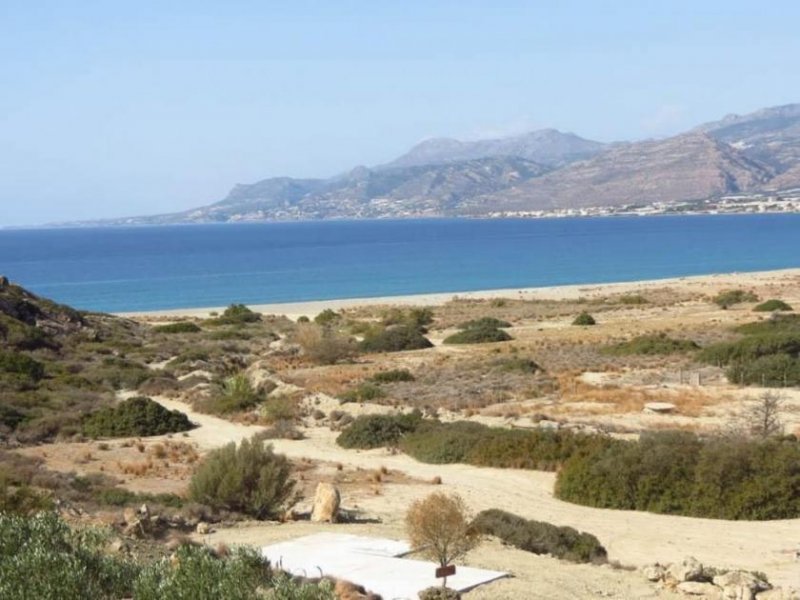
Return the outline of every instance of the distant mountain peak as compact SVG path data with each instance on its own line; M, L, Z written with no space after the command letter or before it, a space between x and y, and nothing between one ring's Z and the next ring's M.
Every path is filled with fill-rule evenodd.
M472 141L466 141L445 137L425 139L413 147L406 154L381 167L386 168L415 166L429 164L443 164L473 159L511 156L525 159L549 166L559 166L595 155L605 147L602 143L582 138L572 133L565 133L552 128L548 128L513 136Z

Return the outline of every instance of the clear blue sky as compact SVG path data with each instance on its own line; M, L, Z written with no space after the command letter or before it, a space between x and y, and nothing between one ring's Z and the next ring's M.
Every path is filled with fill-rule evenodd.
M800 1L743 2L734 0L436 1L175 1L5 0L0 7L0 226L174 211L221 199L232 185L274 176L328 176L360 164L377 164L391 159L431 135L467 138L507 134L551 126L603 141L668 135L729 113L800 101Z

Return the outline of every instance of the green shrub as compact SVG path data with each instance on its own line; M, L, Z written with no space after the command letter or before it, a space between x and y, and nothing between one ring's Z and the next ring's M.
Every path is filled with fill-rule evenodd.
M596 324L596 320L587 312L583 311L573 320L572 325L579 326L591 326Z
M292 493L294 482L290 477L291 465L285 456L274 453L271 445L265 446L262 441L245 439L238 445L232 443L210 452L194 473L189 486L189 497L194 501L214 508L239 512L260 519L265 519L276 515Z
M52 500L50 496L39 492L31 488L25 483L13 483L10 478L4 472L0 471L0 514L17 515L32 515L52 508L53 504Z
M310 323L310 318L304 315L302 315L298 317L296 321L298 323Z
M734 342L725 342L711 345L698 354L698 359L708 363L723 366L736 362L752 361L761 357L774 354L785 354L796 357L800 351L800 332L796 333L782 333L751 335Z
M137 493L123 488L115 487L108 487L100 489L94 493L94 500L103 505L112 506L140 506L144 503L152 505L158 505L173 508L182 508L185 502L184 499L175 494L169 493L152 494L146 493Z
M548 523L525 519L499 509L491 509L480 512L474 520L472 525L479 533L498 537L505 543L525 551L537 554L549 554L561 559L581 563L605 563L607 559L607 552L594 535L577 531L571 527L560 527Z
M478 466L543 470L555 470L562 463L574 455L595 452L605 447L609 440L602 436L582 434L568 431L539 429L533 430L514 430L490 427L477 423L466 421L443 423L436 421L423 421L416 429L404 436L401 442L401 449L418 460L429 463L464 463Z
M379 386L370 382L364 382L357 386L346 391L339 395L339 399L341 403L360 402L367 402L382 398L386 396L386 392Z
M133 596L133 584L140 570L131 560L109 556L103 551L109 537L99 530L90 528L72 529L54 513L45 512L30 518L0 514L0 597L6 600L28 600L33 598L45 600L71 600L128 598Z
M262 396L252 386L245 373L240 373L227 378L224 382L221 392L197 403L197 408L202 412L219 415L223 415L250 410L261 402Z
M458 327L460 329L485 329L483 328L495 329L508 328L512 326L509 322L492 317L484 317L472 320L461 323Z
M405 435L415 430L422 422L422 415L420 411L416 410L411 413L400 415L363 415L356 418L337 438L337 443L344 448L352 449L353 448L366 449L382 447L395 447Z
M501 329L487 327L483 328L478 328L466 329L445 338L444 344L469 344L490 343L508 341L513 339L509 334Z
M396 325L374 332L368 333L360 344L361 350L365 352L396 352L410 350L429 348L433 345L417 328L409 325Z
M461 600L462 596L459 592L450 588L439 586L433 586L420 591L418 595L419 600Z
M94 365L81 372L86 379L99 385L107 386L115 390L134 389L152 376L153 372L142 364L128 359L115 357L105 357L99 365Z
M753 292L738 289L721 292L712 298L712 302L716 304L721 308L726 309L734 305L746 302L757 302L758 298Z
M253 311L243 304L231 304L223 313L221 316L210 319L205 322L210 325L241 325L261 321L261 315Z
M319 325L324 326L329 325L341 319L341 315L331 309L326 309L321 312L314 318L314 322Z
M725 372L729 381L741 385L758 385L766 387L794 387L800 385L800 359L783 353L765 355L751 360L743 360L732 363Z
M264 401L261 408L261 414L266 418L268 422L273 423L280 421L294 421L298 415L298 404L296 400L290 396L286 395L275 395Z
M149 398L143 397L134 397L123 401L116 406L103 408L87 415L82 422L82 433L90 438L111 437L153 436L185 431L194 427L186 415L176 410L170 411Z
M753 310L757 312L764 312L787 311L792 311L793 309L790 305L783 301L778 299L771 299L766 301L755 306Z
M196 333L202 331L200 327L191 321L180 321L153 327L153 331L159 333L171 334L192 333Z
M184 544L177 549L174 559L165 558L150 565L143 570L135 585L134 597L138 600L182 599L203 600L254 600L265 597L258 590L271 587L272 574L268 563L252 548L239 547L223 558L216 557L210 548Z
M619 356L632 355L660 355L687 352L696 350L700 347L692 340L670 338L663 333L638 336L628 341L603 348L603 353Z
M796 314L786 314L774 313L767 319L741 325L735 328L735 331L747 335L754 335L784 333L795 333L800 334L800 315Z
M37 382L43 378L45 372L44 365L36 360L24 354L17 352L6 352L0 351L0 373L7 373L24 377L33 382Z
M565 462L558 475L555 493L560 499L595 507L646 511L709 518L757 520L800 517L800 445L794 438L759 440L725 438L701 439L688 432L658 432L643 435L639 441L614 441L598 452L577 454Z
M405 382L414 381L415 379L414 375L407 369L395 369L376 373L369 378L370 381L377 383L384 383Z

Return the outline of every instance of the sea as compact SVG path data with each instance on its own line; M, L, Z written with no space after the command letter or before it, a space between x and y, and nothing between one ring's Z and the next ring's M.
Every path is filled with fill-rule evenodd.
M335 221L100 228L0 230L0 274L38 294L86 310L116 312L223 306L233 303L258 304L320 300L629 281L705 274L756 271L800 267L800 214L749 214L745 215L714 215L532 219L430 219Z

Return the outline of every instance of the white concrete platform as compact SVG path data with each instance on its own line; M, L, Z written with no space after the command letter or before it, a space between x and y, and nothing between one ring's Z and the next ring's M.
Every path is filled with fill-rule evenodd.
M382 596L384 600L417 600L419 591L432 586L441 585L441 580L435 578L436 565L431 562L401 558L410 549L407 543L393 540L332 533L320 533L264 547L261 552L272 564L295 575L308 577L331 576L356 583ZM448 578L448 587L463 592L485 583L507 576L508 573L458 566L456 575Z

